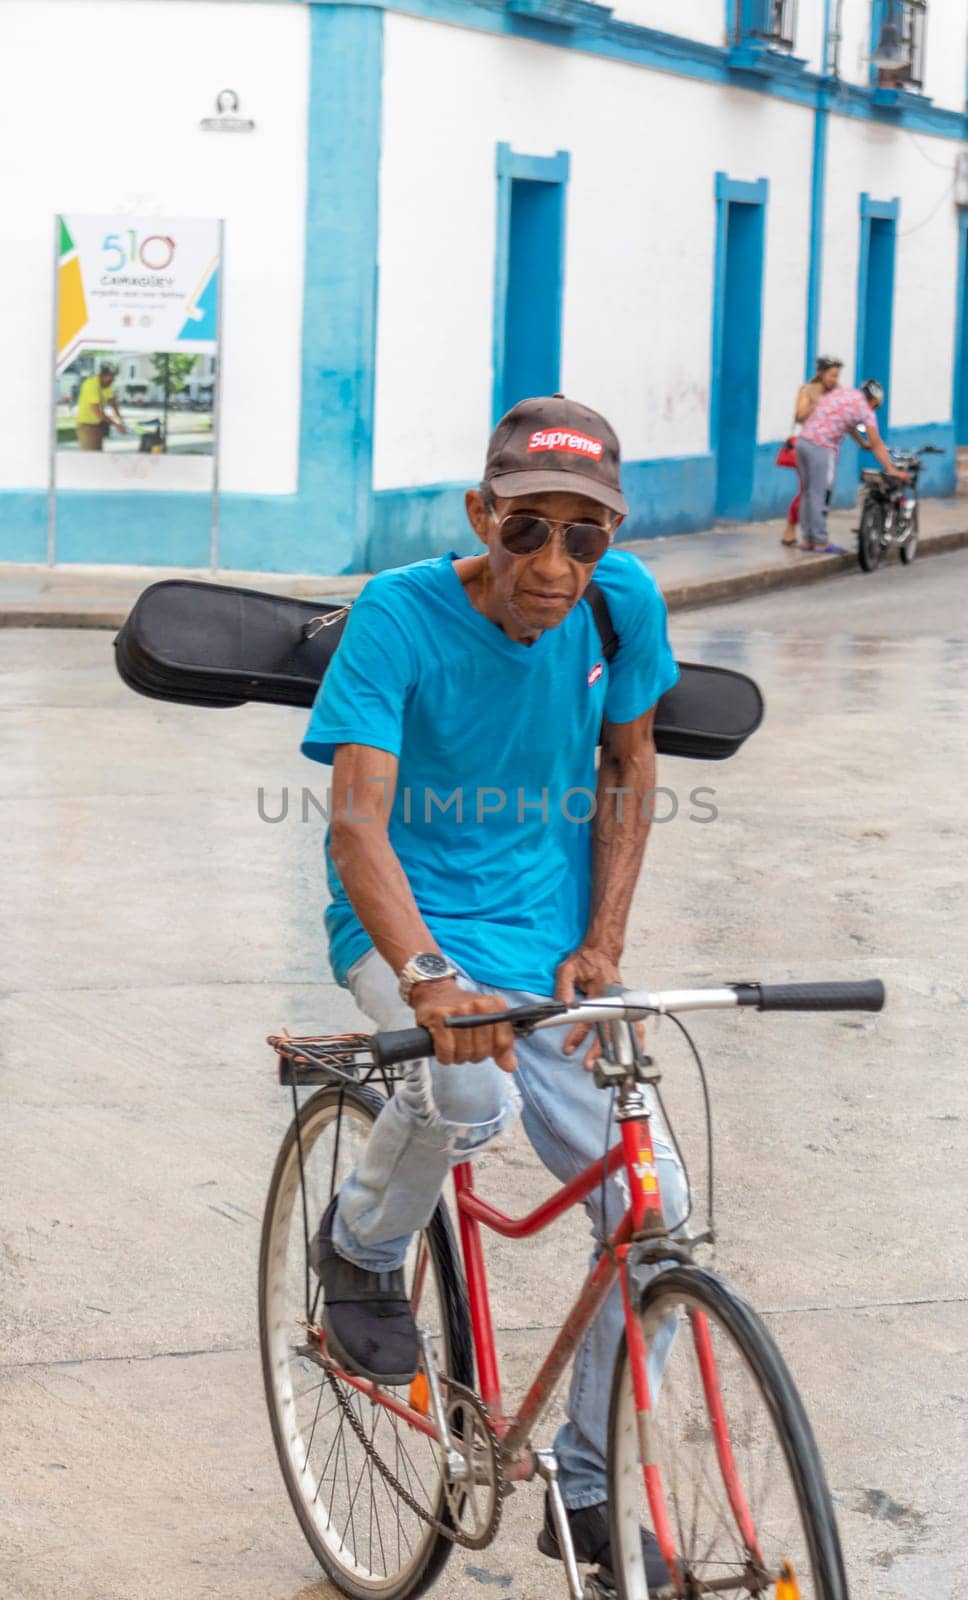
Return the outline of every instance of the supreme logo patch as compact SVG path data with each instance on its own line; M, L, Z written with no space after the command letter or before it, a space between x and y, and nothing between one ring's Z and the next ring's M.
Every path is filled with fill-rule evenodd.
M528 452L549 452L554 451L574 454L600 461L604 451L603 440L580 433L562 430L544 429L535 431L530 437L528 445Z
M603 671L603 663L600 660L593 665L588 674L587 681L589 687L593 685L601 678Z

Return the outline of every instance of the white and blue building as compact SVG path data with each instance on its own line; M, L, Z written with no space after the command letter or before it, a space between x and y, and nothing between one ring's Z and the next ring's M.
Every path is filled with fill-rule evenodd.
M968 444L967 0L242 0L6 0L0 8L0 215L5 421L0 433L0 560L45 560L54 212L224 217L220 564L227 568L332 574L381 568L465 545L462 492L478 478L492 422L521 395L562 389L605 411L621 435L631 511L622 534L639 538L780 513L795 483L773 460L790 426L793 393L819 351L842 355L847 382L876 374L889 392L883 416L892 443L942 445L925 479L928 493L954 488L956 444ZM205 492L143 479L107 492L70 488L58 495L58 561L207 565L210 506ZM255 129L215 135L199 126L228 87ZM841 463L837 498L851 500L858 470L852 445Z

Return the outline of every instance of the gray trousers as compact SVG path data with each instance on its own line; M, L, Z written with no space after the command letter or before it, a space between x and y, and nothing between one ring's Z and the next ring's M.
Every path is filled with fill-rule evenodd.
M821 545L827 544L826 507L828 494L833 478L837 457L836 451L799 437L796 442L797 465L801 481L800 523L804 542Z

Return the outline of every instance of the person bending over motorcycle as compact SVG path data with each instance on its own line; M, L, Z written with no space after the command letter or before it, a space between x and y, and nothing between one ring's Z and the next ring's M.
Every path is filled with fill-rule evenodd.
M796 443L797 463L802 485L800 516L803 536L798 549L820 553L843 554L842 549L828 541L825 519L825 505L828 488L832 480L841 443L846 434L855 435L858 428L866 428L866 442L886 474L908 481L908 474L895 466L877 428L874 413L883 402L884 390L876 379L867 379L859 388L835 389L821 397L806 421Z

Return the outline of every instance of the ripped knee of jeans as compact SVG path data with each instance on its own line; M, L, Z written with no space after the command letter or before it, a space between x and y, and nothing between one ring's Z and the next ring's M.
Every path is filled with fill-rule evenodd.
M417 1126L421 1140L437 1149L444 1149L453 1155L466 1156L481 1150L504 1131L518 1114L520 1102L518 1092L512 1081L491 1062L453 1067L435 1066L431 1071L425 1062L418 1065L424 1070L408 1073L398 1088L396 1097L401 1107Z

